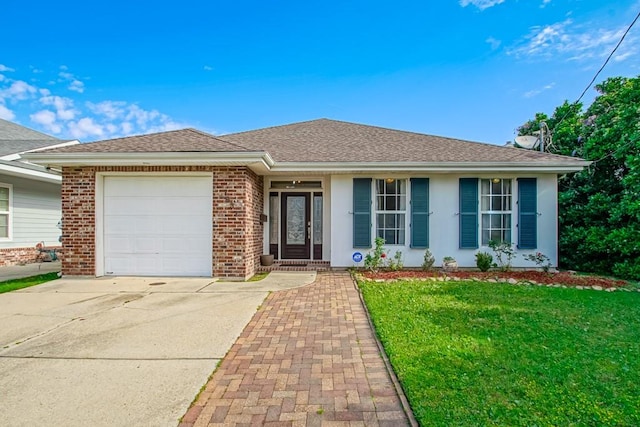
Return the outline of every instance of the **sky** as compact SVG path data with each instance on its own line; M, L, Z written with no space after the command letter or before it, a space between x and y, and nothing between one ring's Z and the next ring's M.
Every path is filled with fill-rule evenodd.
M501 145L514 139L517 128L539 112L550 114L564 101L575 102L640 11L640 0L470 0L362 1L306 0L163 1L111 0L107 2L19 0L4 0L0 17L0 117L63 139L77 139L83 142L190 127L218 135L321 118L327 118ZM640 73L640 22L633 27L596 82L612 76L637 77ZM582 99L587 106L597 94L592 87Z

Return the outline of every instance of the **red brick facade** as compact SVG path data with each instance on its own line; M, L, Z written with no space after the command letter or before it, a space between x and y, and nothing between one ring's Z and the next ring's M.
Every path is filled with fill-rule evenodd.
M39 262L43 261L44 259L39 251L34 247L5 248L0 250L0 267L6 266L21 265ZM61 247L59 246L47 248L48 249L56 249L56 256L61 260Z
M62 265L62 274L70 276L96 275L95 245L96 237L96 206L95 201L96 173L120 172L160 173L165 172L213 172L212 192L213 196L213 216L212 220L213 240L212 272L214 276L244 279L254 274L259 266L259 257L262 253L263 245L263 225L260 221L260 215L263 211L263 178L245 167L173 166L117 166L112 167L63 167L62 192L63 230L63 244L65 255Z

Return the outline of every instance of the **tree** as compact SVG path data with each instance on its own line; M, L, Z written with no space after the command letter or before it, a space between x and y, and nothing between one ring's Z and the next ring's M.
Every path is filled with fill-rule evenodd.
M640 279L640 76L635 78L616 77L608 79L595 87L599 94L592 104L583 112L581 104L564 103L556 109L550 118L541 113L520 128L520 134L532 133L544 119L553 133L553 144L548 151L556 154L575 155L594 162L582 172L559 177L559 233L560 263L563 267L615 275L630 279Z

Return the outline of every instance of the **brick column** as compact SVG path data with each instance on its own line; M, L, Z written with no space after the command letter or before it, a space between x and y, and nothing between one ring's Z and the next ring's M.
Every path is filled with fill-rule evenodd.
M72 168L64 167L62 173L62 185L61 189L62 207L62 243L64 250L64 256L62 262L62 274L76 276L95 275L95 181L96 177L95 168L88 167L78 168Z
M243 279L254 274L259 263L259 257L262 253L263 234L262 229L263 225L260 221L260 215L263 211L263 179L245 167L221 167L214 170L213 189L213 276Z

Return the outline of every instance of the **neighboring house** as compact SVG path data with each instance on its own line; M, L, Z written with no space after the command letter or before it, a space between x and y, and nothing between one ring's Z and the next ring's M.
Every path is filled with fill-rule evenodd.
M557 175L581 170L589 163L576 158L323 119L216 137L193 129L188 129L117 139L50 150L26 156L32 161L62 170L64 275L163 275L247 278L257 270L261 253L273 253L278 259L329 263L333 268L363 265L354 261L354 252L368 253L376 236L383 237L390 252L402 251L406 267L420 267L427 247L439 263L445 255L455 257L461 267L475 267L475 252L487 249L490 238L513 242L520 254L542 252L557 262ZM512 261L515 267L536 266L519 256Z
M0 266L35 262L39 253L36 249L36 244L43 241L47 247L59 247L60 230L56 226L61 217L61 202L60 198L61 178L60 173L35 164L27 163L20 158L23 153L78 144L78 141L64 141L5 120L0 119Z

